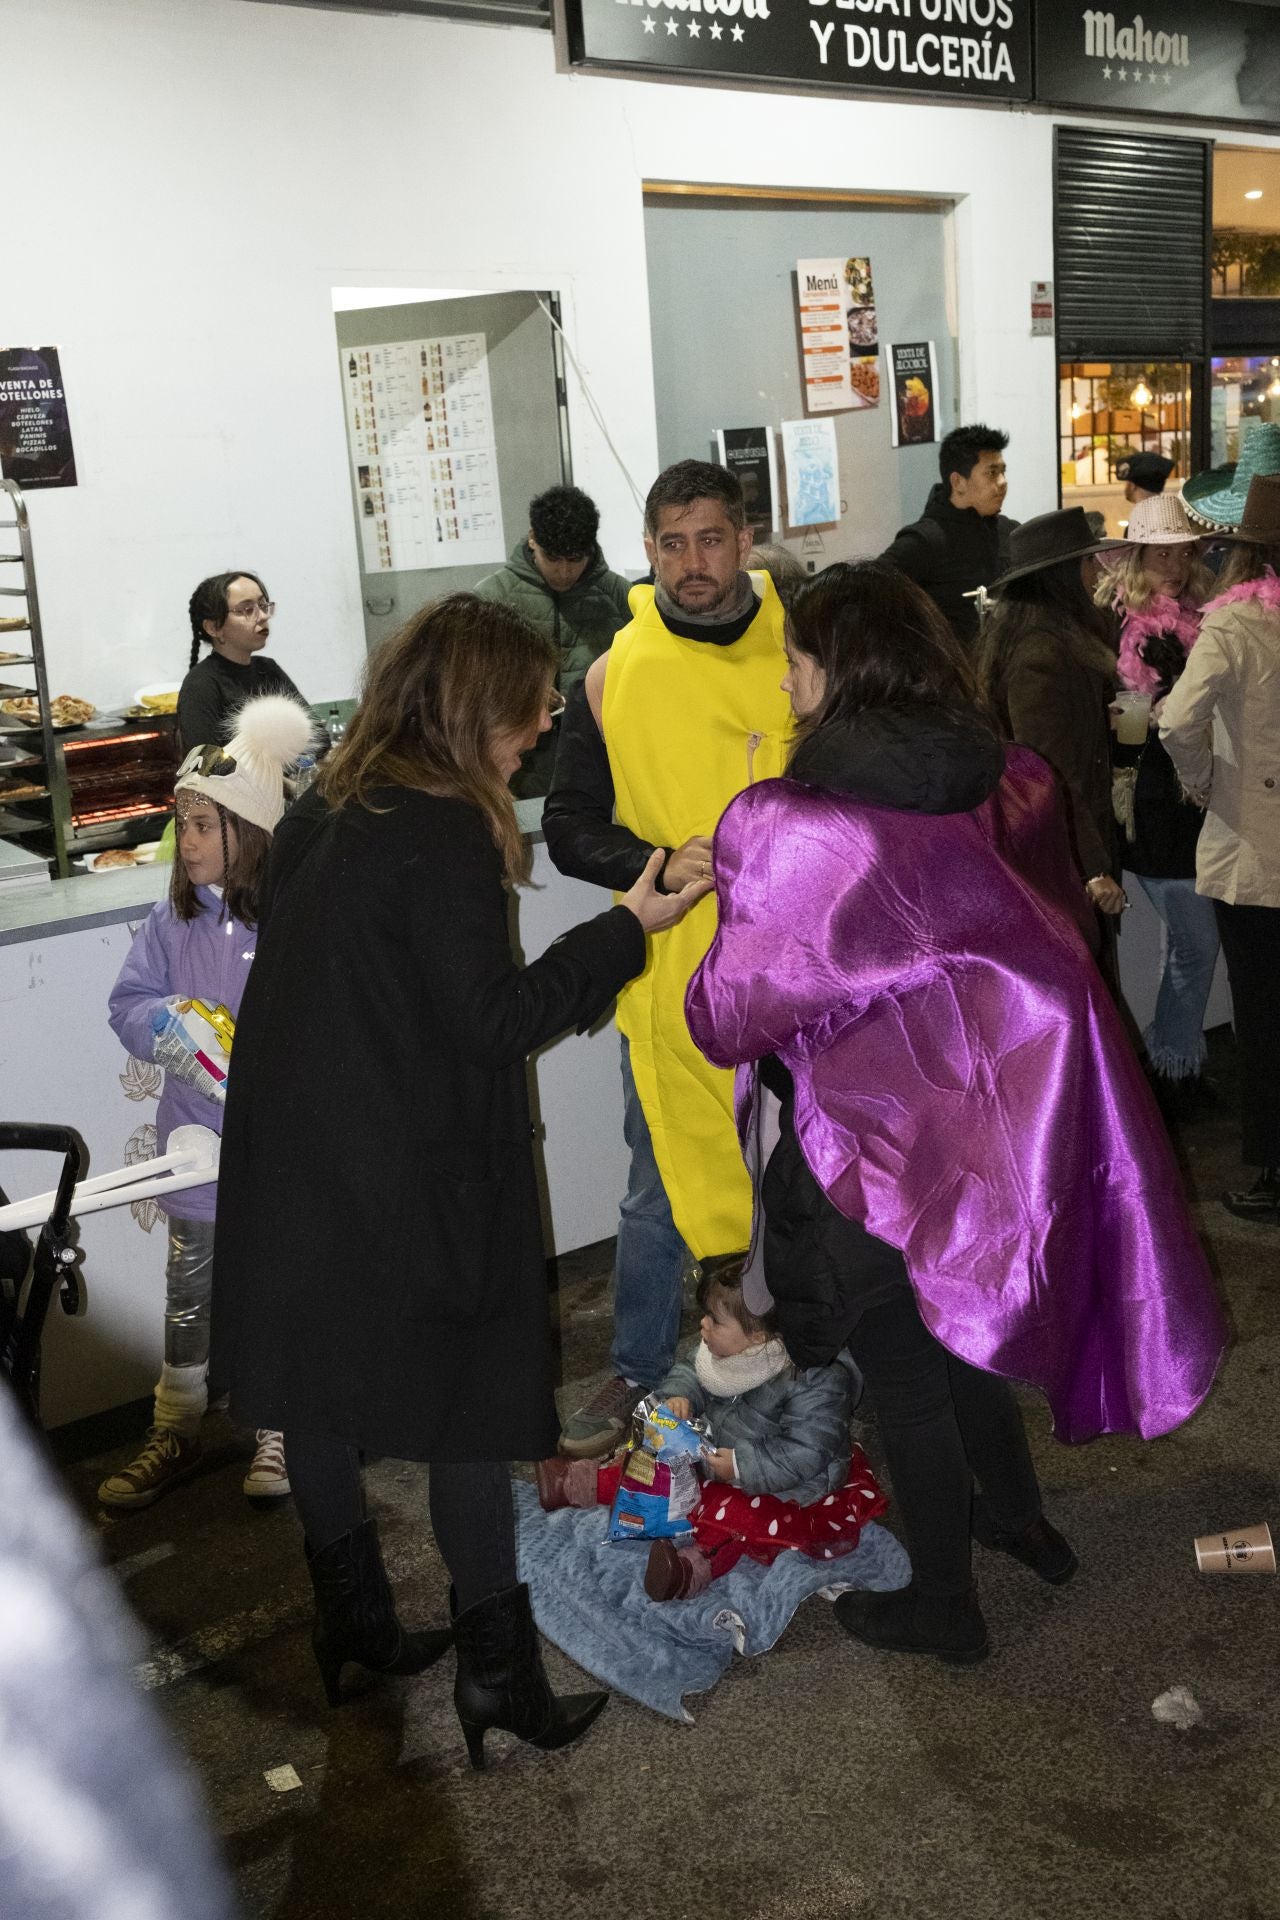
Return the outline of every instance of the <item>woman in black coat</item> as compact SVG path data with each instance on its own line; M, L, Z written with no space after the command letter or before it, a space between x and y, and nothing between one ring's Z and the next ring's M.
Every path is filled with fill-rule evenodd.
M1109 707L1116 681L1115 624L1092 600L1098 553L1122 543L1093 537L1082 508L1071 508L1038 516L1016 528L1010 539L1010 568L992 587L997 599L983 621L977 659L984 690L1008 738L1039 753L1057 774L1069 814L1073 847L1082 880L1096 909L1106 917L1120 914L1128 902L1119 881L1112 803ZM1104 969L1114 993L1119 985L1108 943L1104 946Z
M600 1694L555 1702L542 1671L525 1587L517 1584L508 1460L553 1453L557 1435L544 1259L524 1058L570 1026L585 1029L645 962L646 934L674 924L707 886L659 897L652 862L619 906L571 930L524 970L510 956L507 883L527 877L528 858L506 782L549 722L556 649L511 610L460 593L427 607L371 660L364 698L340 749L277 831L265 888L256 956L238 1021L223 1140L214 1278L213 1365L248 1424L283 1430L317 1603L315 1649L331 1704L344 1660L396 1673L421 1671L454 1639L459 1660L455 1697L474 1765L483 1765L483 1731L496 1724L548 1748L577 1737L605 1702ZM453 1633L401 1630L361 1492L360 1451L430 1461L431 1524L452 1579Z

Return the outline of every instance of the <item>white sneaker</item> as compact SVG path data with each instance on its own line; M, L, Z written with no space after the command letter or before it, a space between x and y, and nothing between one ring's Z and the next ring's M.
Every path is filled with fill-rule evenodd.
M256 1435L256 1452L243 1484L244 1494L251 1498L279 1498L288 1495L291 1491L284 1454L283 1435L274 1431L259 1429Z

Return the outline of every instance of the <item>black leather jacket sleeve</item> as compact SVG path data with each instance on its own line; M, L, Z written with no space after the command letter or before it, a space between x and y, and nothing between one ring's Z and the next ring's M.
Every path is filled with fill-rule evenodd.
M552 785L543 806L542 826L551 859L558 870L569 876L623 892L637 880L655 847L614 820L615 791L605 743L590 708L583 682L571 691L561 724Z

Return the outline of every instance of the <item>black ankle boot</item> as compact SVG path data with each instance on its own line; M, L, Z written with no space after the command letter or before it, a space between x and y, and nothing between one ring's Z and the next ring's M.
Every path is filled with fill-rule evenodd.
M508 1731L546 1751L568 1745L586 1731L608 1701L607 1691L555 1698L543 1668L526 1585L520 1584L497 1593L453 1618L456 1655L455 1704L473 1768L484 1769L484 1733L493 1726Z
M409 1633L400 1626L380 1552L376 1524L370 1520L313 1554L307 1547L307 1561L316 1599L313 1647L330 1707L340 1704L340 1673L345 1662L356 1662L373 1671L406 1675L423 1671L443 1655L454 1639L450 1628Z
M989 1650L986 1624L973 1589L957 1597L937 1597L918 1593L913 1584L898 1591L886 1593L845 1592L833 1604L837 1621L852 1637L878 1650L931 1655L948 1664L973 1665L986 1658Z
M1232 1214L1243 1219L1270 1224L1280 1224L1280 1170L1273 1167L1265 1167L1250 1189L1229 1191L1222 1196L1222 1204Z
M1065 1538L1041 1515L1028 1527L1018 1532L1003 1528L996 1522L982 1496L977 1494L972 1505L971 1534L984 1548L1007 1553L1035 1572L1039 1578L1051 1584L1062 1585L1071 1579L1078 1567L1077 1556Z

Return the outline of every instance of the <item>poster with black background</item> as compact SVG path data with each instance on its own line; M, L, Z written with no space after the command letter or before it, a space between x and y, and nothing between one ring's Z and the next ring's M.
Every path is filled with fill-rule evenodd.
M778 491L773 435L767 426L739 428L725 428L715 431L714 461L736 475L742 487L747 522L756 532L768 532L776 525L775 512Z
M1038 0L1036 15L1037 99L1054 105L1105 108L1129 114L1155 113L1280 126L1280 0L1144 0L1144 4L1083 4L1083 0Z
M54 347L0 349L0 474L27 490L76 486L77 477L58 348Z
M572 65L640 68L674 77L718 76L740 83L780 80L816 86L1013 101L1031 99L1031 0L560 0Z
M937 380L934 342L926 341L913 343L894 343L886 347L892 393L891 442L893 446L927 444L937 440L936 413Z

